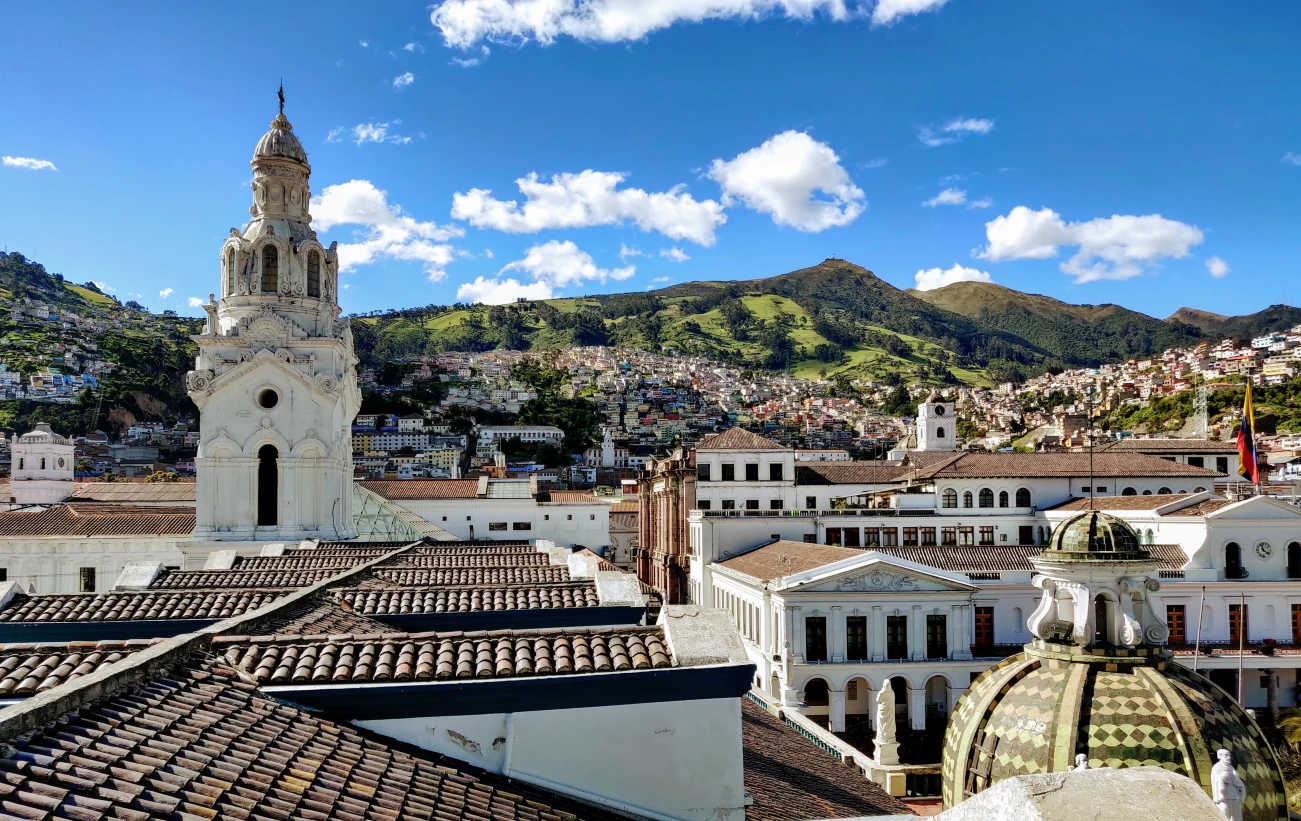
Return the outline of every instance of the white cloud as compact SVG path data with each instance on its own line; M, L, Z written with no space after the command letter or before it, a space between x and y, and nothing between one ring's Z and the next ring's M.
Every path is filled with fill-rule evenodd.
M965 190L953 188L945 188L934 197L921 203L925 207L935 207L941 205L960 205L967 202Z
M504 279L496 278L488 279L480 276L471 282L461 284L457 291L457 300L462 302L479 303L493 305L510 303L520 299L539 300L550 299L553 295L551 286L545 282L536 282L522 285L517 279L511 278Z
M365 48L369 47L370 43L370 40L359 40L360 47Z
M827 144L816 141L806 133L790 130L774 136L759 146L742 153L730 161L714 160L707 175L723 188L723 205L730 205L738 199L753 210L769 214L776 224L790 226L802 231L815 232L851 223L866 206L864 192L854 185L835 152ZM820 191L825 197L814 197Z
M20 168L31 170L49 170L58 171L56 167L51 161L25 157L6 156L0 157L0 160L4 166Z
M533 40L549 46L562 36L584 41L612 43L639 40L651 33L678 24L720 19L753 20L776 15L806 22L820 16L840 22L866 15L866 1L849 0L644 0L443 0L432 7L431 19L450 47L468 48L483 40L518 42ZM884 0L889 6L920 5L927 0Z
M660 250L659 257L670 259L675 262L680 263L687 261L691 257L676 246L670 248Z
M351 130L352 138L356 146L360 146L367 142L405 145L411 142L412 137L390 133L390 126L400 124L401 120L394 120L392 124L388 123L365 123L356 125ZM338 142L344 129L340 127L331 131L326 140L332 142Z
M859 167L863 169L874 169L884 167L888 162L888 158L880 157L859 164Z
M103 281L98 281L92 280L93 284L105 293L110 294L114 293L115 289L107 283Z
M197 297L189 297L187 303L188 307L193 308L201 308L205 303L201 298Z
M1007 214L986 223L987 246L973 252L976 257L996 262L1017 259L1046 259L1056 256L1060 246L1077 246L1077 253L1059 267L1062 271L1074 277L1076 283L1104 280L1124 280L1140 275L1147 268L1166 258L1188 257L1191 247L1203 243L1203 233L1195 226L1167 219L1157 214L1143 216L1119 215L1082 222L1067 223L1055 212L1048 208L1034 211L1025 206L1017 206Z
M337 143L342 141L343 135L346 129L342 126L339 126L332 129L327 133L326 140L329 143Z
M485 249L483 253L486 258L490 259L494 258L494 252L490 249Z
M1282 158L1282 162L1296 166L1301 166L1301 154L1293 152L1286 152ZM6 157L5 159L7 165L10 158Z
M937 10L944 5L947 0L878 0L872 12L872 25L889 25L904 17Z
M400 89L410 85L414 82L415 76L409 71L398 76L393 79L393 87L396 89Z
M487 60L491 52L487 45L481 45L479 51L480 57L462 58L452 58L451 62L454 64L464 68L470 68L480 65L483 61Z
M652 282L660 284L667 283L671 281L671 277L665 276L652 278Z
M993 282L989 273L955 263L951 268L944 270L937 268L918 270L915 275L916 289L922 291L927 291L939 288L957 282L968 281Z
M174 289L169 287L164 289L160 290L159 297L165 300L169 298L174 293Z
M919 128L918 135L921 142L930 147L935 147L955 143L969 134L986 134L994 128L994 120L974 118L955 118L938 128L933 125L927 125Z
M415 42L410 42L403 45L403 50L409 52L424 52L424 46Z
M1216 256L1212 256L1204 262L1210 274L1216 278L1221 278L1228 274L1231 270L1230 266L1222 259Z
M973 209L983 209L992 206L993 201L992 198L986 197L976 200L970 201L967 205L968 210Z
M620 259L624 261L630 257L635 257L644 256L643 252L636 248L628 246L625 244L621 243L619 254Z
M455 257L455 250L446 241L463 235L464 231L455 225L439 226L432 222L421 222L403 213L400 206L387 203L386 193L365 180L352 180L348 182L326 187L320 195L312 199L313 227L323 232L340 225L359 225L360 242L341 243L338 248L340 271L345 272L384 258L422 262L426 272L432 276L445 268Z
M540 181L536 172L515 181L526 199L522 207L516 200L504 201L493 198L489 189L475 189L453 195L452 216L478 227L513 233L533 233L548 229L589 227L633 222L644 231L656 231L674 240L689 240L702 245L713 245L715 228L727 221L722 206L713 200L697 201L679 185L665 192L649 192L634 188L617 188L626 175L616 172L600 172L589 169L582 172L553 175L549 183Z

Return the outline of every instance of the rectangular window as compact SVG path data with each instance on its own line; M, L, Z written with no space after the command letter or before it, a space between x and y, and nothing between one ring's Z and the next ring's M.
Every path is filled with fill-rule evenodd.
M976 646L987 647L994 645L994 630L993 619L994 611L993 607L975 607L974 612L974 641Z
M96 568L83 567L79 569L79 590L84 593L95 592L96 588Z
M942 540L941 544L945 546L955 546L957 543L957 527L943 527L941 531Z
M7 569L3 568L0 568L0 582L4 582L8 581L7 573ZM174 568L169 566L169 567L165 569L179 569L179 567Z
M826 545L841 545L842 541L841 528L826 528Z
M846 621L846 658L851 661L861 661L867 659L867 618L863 616L847 616Z
M1292 642L1294 646L1301 646L1301 604L1291 604L1291 618Z
M524 531L531 530L531 522L512 522L512 529L516 531Z
M1228 473L1228 457L1216 457L1216 471L1220 473Z
M783 507L783 501L780 499L770 499L769 510L781 510Z
M873 527L863 528L863 544L868 547L875 547L880 546L881 542L880 529Z
M707 482L711 481L711 465L707 463L697 465L697 480L700 482Z
M759 481L759 464L745 464L745 479L749 482L755 482Z
M921 546L936 546L937 531L935 527L924 527L920 529L921 541Z
M887 646L887 659L893 660L906 659L908 655L907 628L907 616L899 616L891 615L886 618Z
M811 616L805 618L806 640L806 652L805 656L807 661L827 661L826 625L826 617L815 617Z
M759 500L746 500L745 506L747 510L759 510Z
M947 624L945 615L931 614L926 617L927 659L946 659L948 654L947 637Z
M903 527L903 546L918 546L918 527Z
M721 465L722 481L726 482L735 481L735 464L725 463Z
M894 547L898 546L898 532L897 528L891 527L883 527L880 532L881 535L880 546L885 547Z
M857 679L847 682L846 689L846 698L850 701L857 701L858 699Z
M711 510L711 504L710 500L698 500L697 505L697 509L702 510Z
M804 543L816 544L817 542L816 533L807 533L803 535L803 539Z
M783 480L783 465L780 463L774 463L769 465L769 481L779 482Z
M1181 645L1186 643L1185 605L1167 605L1167 626L1169 630L1169 636L1168 643L1172 645Z
M805 503L805 508L811 510L817 509L817 500L816 496L806 496Z
M1229 634L1230 644L1236 647L1241 643L1245 644L1249 639L1249 612L1243 604L1229 604Z
M994 536L994 526L981 526L979 530L979 544L984 545L992 545L995 543Z
M490 522L488 527L489 531L503 531L507 530L507 522Z
M860 547L860 529L857 527L844 528L844 546L849 547Z
M969 546L974 544L974 528L969 526L959 527L959 545L964 546Z
M1106 486L1095 486L1095 493L1106 493L1109 487Z
M726 499L722 501L722 510L735 510L735 500Z
M1204 458L1199 456L1189 456L1186 463L1190 466L1200 467L1204 467Z

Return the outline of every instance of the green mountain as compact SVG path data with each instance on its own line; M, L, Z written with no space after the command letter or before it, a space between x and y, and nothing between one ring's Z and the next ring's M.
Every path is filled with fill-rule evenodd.
M1270 332L1292 327L1301 322L1301 308L1280 304L1276 304L1256 313L1242 316L1230 317L1190 308L1181 308L1168 318L1166 322L1176 322L1195 327L1208 337L1247 339Z
M76 285L17 253L0 253L0 298L15 306L45 305L45 317L25 316L15 320L13 311L0 312L0 363L26 377L50 367L64 374L82 373L92 361L112 362L115 368L100 377L98 390L83 391L74 403L58 404L28 400L0 400L0 431L28 431L35 422L47 421L62 433L83 433L99 429L113 433L122 426L145 420L170 423L197 411L184 392L184 375L191 367L197 350L188 336L199 332L203 321L167 313L156 316L131 301L123 305L91 283Z

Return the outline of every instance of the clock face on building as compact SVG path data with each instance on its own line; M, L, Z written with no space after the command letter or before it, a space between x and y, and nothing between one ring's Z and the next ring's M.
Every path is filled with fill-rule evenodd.
M940 406L936 406L935 413L938 416L942 416L945 414L945 410L943 406L939 405Z
M59 468L63 468L65 464L65 461L63 457L59 457L57 461L57 464Z
M1257 556L1262 559L1268 559L1272 554L1272 547L1270 543L1262 540L1256 543L1254 549Z

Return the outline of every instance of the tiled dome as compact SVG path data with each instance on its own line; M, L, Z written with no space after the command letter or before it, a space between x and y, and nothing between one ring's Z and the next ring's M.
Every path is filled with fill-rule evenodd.
M1061 561L1124 560L1147 559L1151 556L1142 549L1140 540L1136 532L1121 519L1093 509L1080 514L1062 523L1053 531L1048 547L1042 554L1041 558Z
M1208 789L1217 749L1229 749L1248 790L1243 814L1246 821L1272 821L1288 817L1282 773L1259 727L1225 691L1198 674L1170 661L1169 654L1158 648L1113 649L1103 658L1090 651L1036 640L1022 652L982 673L961 698L948 727L942 765L944 803L946 808L1013 776L1066 771L1079 753L1088 756L1089 768L1157 766L1186 775Z
M291 125L282 112L270 123L270 130L263 135L256 146L253 159L274 158L290 159L304 164L308 162L306 152L297 137L293 134Z

